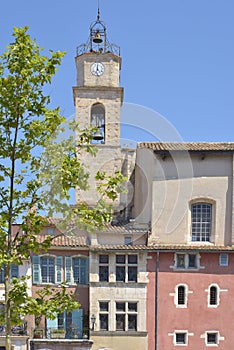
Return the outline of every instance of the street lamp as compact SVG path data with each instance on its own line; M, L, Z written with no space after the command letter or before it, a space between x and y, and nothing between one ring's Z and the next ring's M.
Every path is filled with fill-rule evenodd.
M92 313L91 320L92 326L91 330L94 331L94 327L96 319L96 316L93 314Z

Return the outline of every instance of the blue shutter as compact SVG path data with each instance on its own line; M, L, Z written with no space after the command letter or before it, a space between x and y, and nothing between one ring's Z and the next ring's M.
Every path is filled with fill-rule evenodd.
M40 261L40 257L38 256L34 256L32 257L33 271L33 283L35 284L39 284L41 280L41 276Z
M47 318L46 321L46 328L47 332L47 336L50 340L51 329L58 329L58 319L56 316L56 318L52 320L52 319Z
M72 324L73 322L75 334L77 334L79 339L82 339L83 337L83 309L79 309L72 311Z
M62 271L63 257L56 257L55 272L55 283L61 283L62 281Z
M68 284L72 284L72 258L70 257L65 257L65 280Z

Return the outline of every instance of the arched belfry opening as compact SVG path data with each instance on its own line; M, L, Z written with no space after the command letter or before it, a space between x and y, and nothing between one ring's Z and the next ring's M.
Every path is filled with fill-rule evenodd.
M92 105L91 110L91 127L95 127L97 129L96 130L93 135L93 138L92 143L95 144L104 144L105 142L105 109L104 105L100 103L95 103L97 104Z

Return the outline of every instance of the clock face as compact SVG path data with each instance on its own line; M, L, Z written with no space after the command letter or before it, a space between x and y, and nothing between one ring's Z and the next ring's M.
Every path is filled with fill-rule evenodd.
M104 73L104 68L103 64L99 62L96 62L92 64L91 68L91 72L93 75L100 76Z

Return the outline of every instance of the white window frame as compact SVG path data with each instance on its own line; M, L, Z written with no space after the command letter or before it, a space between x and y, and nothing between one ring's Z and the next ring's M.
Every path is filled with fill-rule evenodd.
M229 255L226 253L220 253L219 258L219 266L226 267L228 266L229 260Z
M216 220L216 200L212 198L208 197L198 197L194 198L189 201L188 220L188 232L187 237L188 243L195 245L199 244L210 245L211 243L215 243ZM211 218L210 225L211 223L210 233L210 237L209 241L202 241L192 240L192 206L198 204L206 204L211 205Z
M181 330L177 331L177 329L174 333L174 345L177 346L188 346L188 332L186 331ZM176 336L179 334L185 334L185 343L177 343L176 338Z
M193 293L193 291L191 291L188 289L188 285L183 283L181 283L175 286L175 291L174 293L170 293L169 295L174 297L174 303L177 309L178 308L187 308L188 300L188 295L189 293ZM180 286L181 288L181 286L185 288L185 303L183 304L178 304L178 290Z
M206 200L198 200L194 202L193 201L190 205L191 217L191 241L194 242L211 242L213 218L213 204ZM193 207L195 207L196 206L201 206L200 214L201 212L200 220L203 216L203 220L197 221L194 219L193 214ZM210 210L210 221L205 222L204 219L204 214L203 209L205 209L201 207L204 205L209 206ZM195 234L195 238L198 237L199 234L200 238L201 239L193 239L193 223L200 224L200 232ZM207 228L206 228L209 223L210 227L209 232L206 232L207 230ZM203 241L202 236L204 235L205 237L205 239ZM202 231L205 226L205 231L204 233ZM208 240L207 238L208 236Z
M211 308L217 308L219 306L220 302L220 291L219 293L220 289L219 286L216 284L211 284L208 289L208 307ZM216 304L211 304L210 301L211 288L214 287L216 288L216 294L217 292L216 299Z
M210 331L206 331L205 334L201 335L201 338L205 338L205 344L207 347L211 347L218 346L220 342L220 341L224 340L224 337L220 335L220 332L216 330L208 330ZM213 334L214 332L217 336L217 342L215 343L208 343L208 334Z
M208 308L217 308L220 304L220 293L223 292L227 292L227 289L221 289L218 284L214 283L213 283L209 285L208 289L205 290L206 293L207 291L207 302ZM215 304L210 304L210 291L211 287L216 287L217 289L217 303Z
M174 346L180 346L184 347L188 346L189 341L189 337L192 336L194 336L194 333L189 333L188 330L174 330L174 332L170 333L168 333L168 336L172 336L173 338L173 342ZM183 334L181 333L186 334L186 340L185 344L180 344L176 342L176 335L179 334Z

